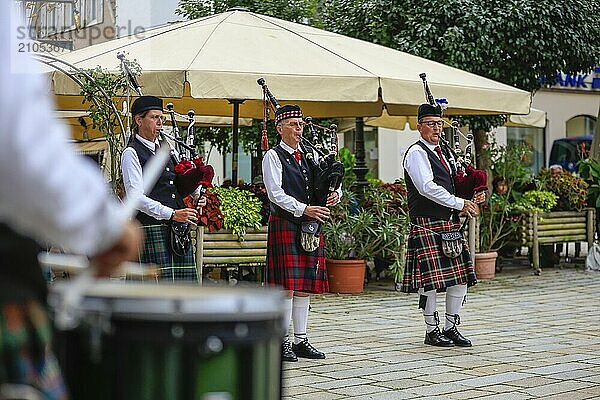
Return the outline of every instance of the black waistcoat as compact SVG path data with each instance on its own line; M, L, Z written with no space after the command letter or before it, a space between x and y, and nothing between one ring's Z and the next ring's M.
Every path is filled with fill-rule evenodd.
M427 217L445 220L450 220L454 210L433 201L421 195L418 191L409 175L405 170L404 174L408 195L409 215L411 218L418 217ZM433 173L434 178L433 181L447 190L450 194L455 194L454 184L452 175L444 166L438 156L423 143L420 140L413 145L419 145L426 151Z
M34 241L15 232L5 224L0 224L0 304L15 303L24 303L31 300L36 300L44 304L47 292L46 280L43 275L37 256L41 250L40 246Z
M157 201L166 206L176 209L183 208L183 201L174 184L176 175L174 171L174 161L171 156L157 182L147 196L152 199ZM143 144L139 140L133 139L128 146L133 148L136 152L143 171L147 162L154 154ZM165 222L164 220L160 221L142 212L138 212L136 217L142 225L157 225Z
M314 184L313 170L307 161L304 153L302 153L301 166L291 154L278 145L273 149L278 155L282 165L282 188L286 194L305 204L310 204L313 196ZM271 213L285 218L298 224L307 218L301 217L296 217L291 213L271 202Z

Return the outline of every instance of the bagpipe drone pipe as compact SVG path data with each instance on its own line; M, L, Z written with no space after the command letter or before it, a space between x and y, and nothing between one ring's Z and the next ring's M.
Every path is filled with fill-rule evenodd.
M443 149L453 157L448 157L454 172L454 184L457 196L465 199L472 200L477 192L487 191L487 171L475 169L472 165L473 134L469 132L466 136L466 144L464 152L460 146L460 133L458 121L452 121L449 125L452 130L453 147L447 139L443 130L440 138L440 142ZM425 72L419 75L423 82L426 100L431 106L443 108L441 104L446 104L442 100L438 105L432 94L427 81Z

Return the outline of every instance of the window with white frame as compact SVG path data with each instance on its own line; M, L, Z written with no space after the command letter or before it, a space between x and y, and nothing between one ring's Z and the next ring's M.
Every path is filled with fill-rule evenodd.
M103 21L103 6L104 0L79 0L75 2L78 3L81 14L81 21L82 27L89 26Z
M40 31L40 37L46 37L53 34L65 32L76 28L75 21L75 15L79 12L81 28L83 28L103 21L103 8L104 0L74 0L73 3L57 3L49 2L41 6L39 11Z

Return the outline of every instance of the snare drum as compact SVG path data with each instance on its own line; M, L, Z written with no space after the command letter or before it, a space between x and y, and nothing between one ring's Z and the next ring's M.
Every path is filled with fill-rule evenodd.
M86 292L79 310L81 316L79 326L72 330L55 332L55 351L61 363L67 384L74 400L83 399L171 400L186 399L210 400L281 399L281 352L283 305L283 293L272 289L212 288L193 286L177 286L122 282L104 282L96 284ZM51 287L50 304L55 308L68 285L58 284Z

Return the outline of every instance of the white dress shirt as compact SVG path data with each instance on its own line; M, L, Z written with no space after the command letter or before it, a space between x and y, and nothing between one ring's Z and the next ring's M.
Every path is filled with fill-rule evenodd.
M444 188L433 181L434 177L432 169L429 161L427 152L420 145L414 145L409 148L404 161L404 168L411 178L416 188L421 195L437 203L456 210L462 210L464 206L464 199L455 196L450 193ZM437 156L435 149L436 145L429 143L422 138L418 139L428 147ZM449 161L444 157L447 165L450 165Z
M274 149L271 149L265 153L262 163L263 180L270 201L274 203L283 209L291 213L296 217L302 217L307 204L301 202L289 195L287 195L282 187L282 179L283 169L280 158ZM296 150L282 141L279 143L284 150L291 154ZM313 151L313 156L318 163L319 157L317 153ZM342 192L340 187L337 191L339 198L341 198ZM299 147L298 151L303 151Z
M140 200L138 204L138 210L158 220L166 220L170 219L174 210L170 207L166 206L155 200L143 194L143 185L142 168L136 151L130 147L126 147L122 154L121 165L123 176L124 185L127 195L135 194L140 196ZM154 154L159 141L152 142L136 134L134 140L137 140L145 146Z
M48 85L43 76L32 71L39 71L39 66L32 61L27 54L18 51L18 43L25 42L15 30L20 24L12 12L12 2L3 2L0 6L0 37L4 38L0 43L0 80L0 179L0 222L6 223L19 232L34 239L64 247L78 253L93 255L108 249L121 235L125 218L115 197L111 195L98 166L90 160L76 154L68 144L68 132L65 126L58 122L48 95Z

